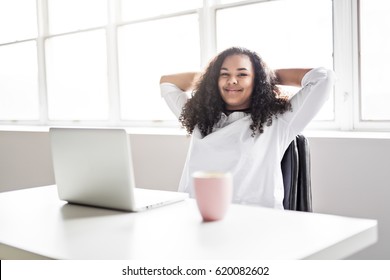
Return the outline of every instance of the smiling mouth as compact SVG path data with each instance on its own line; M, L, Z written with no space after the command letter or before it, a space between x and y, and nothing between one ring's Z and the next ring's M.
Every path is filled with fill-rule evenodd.
M225 88L224 90L228 93L236 93L244 91L241 89L231 89Z

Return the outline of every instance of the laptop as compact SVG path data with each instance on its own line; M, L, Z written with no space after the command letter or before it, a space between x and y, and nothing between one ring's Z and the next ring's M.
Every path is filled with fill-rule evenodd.
M179 192L144 189L135 187L134 175L130 143L128 135L124 129L108 128L51 128L49 130L54 172L59 198L70 203L134 212L141 211L181 201L187 198L188 194Z

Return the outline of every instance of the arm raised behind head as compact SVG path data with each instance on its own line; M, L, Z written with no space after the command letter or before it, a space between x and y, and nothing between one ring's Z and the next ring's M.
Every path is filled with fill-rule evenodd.
M195 85L199 78L200 78L201 74L200 72L186 72L184 73L180 73L162 76L160 80L160 84L165 83L171 83L175 85L179 88L184 91L188 91L193 89Z
M276 77L277 77L278 84L281 85L292 86L301 87L301 83L303 78L307 72L308 72L312 69L310 68L294 68L290 69L279 69L275 70Z

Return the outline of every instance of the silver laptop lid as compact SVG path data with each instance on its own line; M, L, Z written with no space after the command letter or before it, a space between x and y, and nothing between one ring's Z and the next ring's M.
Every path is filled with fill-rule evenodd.
M74 203L133 211L134 210L134 176L131 153L128 135L124 129L110 129L50 128L50 138L51 142L54 173L60 199Z

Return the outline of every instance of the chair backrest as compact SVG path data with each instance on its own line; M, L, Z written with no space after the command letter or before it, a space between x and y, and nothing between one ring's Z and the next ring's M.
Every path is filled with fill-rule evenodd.
M302 135L297 135L286 150L281 163L281 167L283 176L284 188L284 198L283 205L286 210L291 210L312 212L311 176L310 163L310 153L308 140Z

